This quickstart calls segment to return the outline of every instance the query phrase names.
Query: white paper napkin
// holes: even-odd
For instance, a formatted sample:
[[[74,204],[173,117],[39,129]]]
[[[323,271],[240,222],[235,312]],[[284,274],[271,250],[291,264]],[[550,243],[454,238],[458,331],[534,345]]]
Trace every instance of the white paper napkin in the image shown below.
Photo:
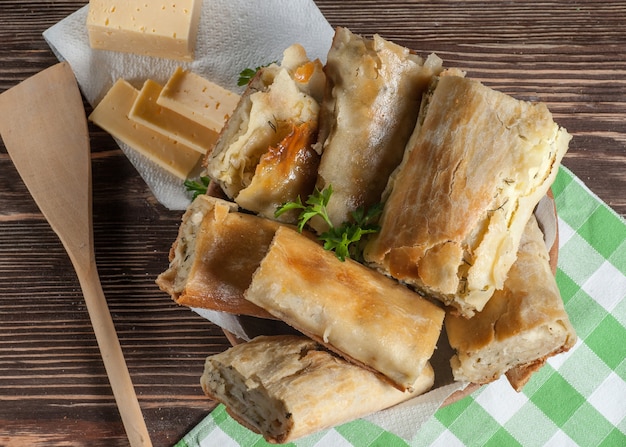
[[[43,36],[59,59],[67,61],[72,68],[82,92],[89,103],[94,107],[118,78],[124,78],[139,89],[147,77],[164,84],[178,66],[188,69],[232,91],[241,93],[242,88],[237,86],[238,75],[244,68],[253,68],[274,61],[281,61],[284,49],[297,42],[304,46],[310,59],[318,58],[324,62],[333,37],[334,31],[313,2],[308,0],[269,0],[262,3],[244,0],[204,0],[196,46],[196,60],[188,63],[173,60],[91,49],[89,45],[86,23],[88,5],[82,8],[44,32]],[[179,178],[156,166],[145,157],[117,140],[120,147],[148,185],[159,202],[169,209],[182,210],[188,206],[190,199]]]

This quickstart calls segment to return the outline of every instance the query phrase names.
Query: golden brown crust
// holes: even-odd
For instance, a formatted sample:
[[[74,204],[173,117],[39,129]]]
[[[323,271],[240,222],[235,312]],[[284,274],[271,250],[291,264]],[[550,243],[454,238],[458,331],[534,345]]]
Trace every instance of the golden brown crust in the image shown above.
[[[331,252],[292,229],[281,227],[277,231],[267,255],[254,275],[245,297],[301,332],[308,334],[349,359],[353,359],[385,375],[402,390],[411,385],[433,353],[442,328],[443,310],[391,279],[350,259],[342,262]]]
[[[482,309],[495,290],[500,289],[515,258],[523,229],[535,206],[546,193],[557,171],[561,159],[566,151],[570,136],[555,124],[546,106],[517,100],[487,87],[474,80],[451,75],[439,78],[424,102],[418,123],[409,143],[402,163],[389,180],[388,196],[381,220],[381,232],[366,246],[365,259],[376,267],[398,279],[414,285],[429,294],[456,308],[467,317]]]
[[[530,375],[534,368],[538,368],[548,357],[570,349],[576,341],[576,335],[565,311],[556,281],[551,270],[542,234],[533,215],[529,221],[522,239],[517,259],[510,271],[503,290],[496,292],[483,310],[470,319],[450,314],[446,316],[445,325],[450,344],[456,353],[451,362],[455,379],[487,384],[509,371],[513,386],[519,388]]]
[[[207,358],[201,381],[202,388],[208,396],[225,404],[230,415],[241,424],[254,431],[263,435],[266,440],[273,443],[285,443],[323,429],[332,427],[386,408],[421,394],[429,389],[434,382],[434,373],[429,364],[413,385],[414,392],[401,392],[374,374],[330,353],[317,343],[303,336],[261,336],[216,355]]]
[[[244,298],[244,292],[250,284],[253,273],[257,269],[267,250],[276,230],[280,224],[276,222],[236,211],[236,204],[204,195],[195,200],[184,214],[177,238],[170,251],[170,264],[167,270],[160,275],[156,281],[160,288],[170,294],[175,302],[189,307],[207,309],[242,315],[247,315],[265,318],[273,318],[270,314]]]
[[[205,160],[207,174],[222,187],[228,197],[246,209],[272,220],[277,207],[300,196],[305,198],[313,191],[319,163],[319,155],[312,146],[317,139],[319,108],[318,97],[325,78],[320,60],[310,61],[301,45],[295,44],[285,50],[282,64],[271,64],[260,69],[248,85],[232,115],[226,124],[214,147]],[[294,213],[284,213],[278,220],[293,223]]]
[[[521,365],[511,369],[505,373],[508,380],[512,387],[519,393],[530,379],[532,375],[536,372],[545,364],[547,357],[544,358],[538,359],[525,365]]]
[[[320,131],[319,142],[322,154],[317,185],[320,190],[332,185],[334,191],[327,208],[331,222],[337,226],[348,220],[351,213],[361,206],[368,207],[380,202],[388,177],[402,159],[404,148],[416,121],[421,97],[432,76],[441,72],[441,59],[433,55],[426,61],[402,47],[376,35],[370,40],[352,33],[347,28],[337,27],[324,69],[327,79],[325,94],[320,115]],[[320,219],[316,226],[316,231],[325,231],[325,224]]]

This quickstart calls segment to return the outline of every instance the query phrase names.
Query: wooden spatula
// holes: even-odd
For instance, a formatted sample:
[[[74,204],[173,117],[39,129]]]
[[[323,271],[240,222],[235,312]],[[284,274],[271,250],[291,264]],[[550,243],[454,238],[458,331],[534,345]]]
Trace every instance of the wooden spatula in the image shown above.
[[[96,266],[93,243],[91,191],[91,166],[89,138],[86,118],[80,93],[73,73],[68,63],[59,63],[35,75],[0,95],[0,134],[15,166],[38,206],[65,247],[77,274],[104,363],[129,441],[132,446],[150,446],[151,442],[103,292]]]

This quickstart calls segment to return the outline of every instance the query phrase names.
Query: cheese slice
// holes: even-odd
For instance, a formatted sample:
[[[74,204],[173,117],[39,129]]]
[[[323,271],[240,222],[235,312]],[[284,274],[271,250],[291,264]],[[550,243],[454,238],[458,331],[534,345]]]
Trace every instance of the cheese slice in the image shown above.
[[[147,79],[138,95],[130,111],[129,118],[180,143],[184,144],[203,154],[211,150],[218,137],[218,133],[169,109],[158,105],[156,101],[161,92],[163,87],[155,81]]]
[[[240,99],[238,95],[190,71],[178,67],[174,74],[170,77],[157,101],[159,105],[170,109],[194,121],[219,133],[232,113]]]
[[[194,52],[202,4],[202,0],[90,0],[87,21],[87,27],[90,46],[95,49],[125,52],[172,59],[191,61],[194,57]]]
[[[149,128],[129,119],[128,115],[139,93],[134,87],[121,78],[113,86],[89,116],[89,120],[129,146],[141,153],[157,164],[178,177],[185,179],[197,164],[202,156],[199,152],[175,141]]]

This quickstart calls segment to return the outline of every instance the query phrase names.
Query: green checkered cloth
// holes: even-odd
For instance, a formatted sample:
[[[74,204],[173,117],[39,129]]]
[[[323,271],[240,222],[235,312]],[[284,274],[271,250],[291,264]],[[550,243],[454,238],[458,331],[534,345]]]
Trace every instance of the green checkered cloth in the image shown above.
[[[553,187],[559,218],[559,257],[557,280],[567,311],[579,337],[577,344],[569,352],[551,358],[541,370],[534,374],[521,393],[515,393],[505,378],[483,387],[471,395],[436,412],[412,440],[404,440],[365,420],[358,420],[314,435],[289,445],[300,447],[448,446],[626,446],[626,222],[602,202],[570,171],[562,166]],[[257,447],[270,446],[259,436],[244,428],[227,415],[224,407],[220,405],[178,443],[176,447],[209,446],[232,447]]]

